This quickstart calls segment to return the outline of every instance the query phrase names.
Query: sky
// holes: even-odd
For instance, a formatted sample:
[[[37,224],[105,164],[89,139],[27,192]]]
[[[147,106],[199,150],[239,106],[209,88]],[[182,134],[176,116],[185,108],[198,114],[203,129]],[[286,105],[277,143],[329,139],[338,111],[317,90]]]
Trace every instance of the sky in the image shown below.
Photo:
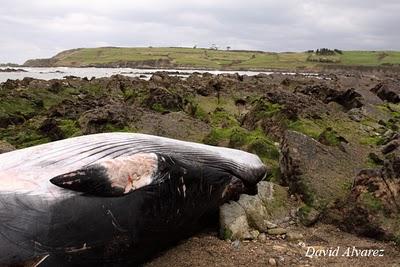
[[[271,51],[302,51],[324,47],[346,50],[400,50],[400,0],[281,0],[277,1],[263,0],[202,0],[198,1],[186,0],[66,0],[0,0],[0,62],[23,63],[26,59],[50,57],[61,51],[72,48],[110,46],[133,47],[162,46],[209,47],[214,43],[222,50],[229,46],[233,49],[245,49]]]

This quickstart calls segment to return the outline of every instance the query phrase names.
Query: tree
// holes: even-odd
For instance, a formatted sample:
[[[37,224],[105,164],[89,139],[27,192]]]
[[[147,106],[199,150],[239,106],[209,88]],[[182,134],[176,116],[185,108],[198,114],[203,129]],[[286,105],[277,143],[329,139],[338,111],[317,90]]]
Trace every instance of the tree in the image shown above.
[[[335,52],[339,54],[343,54],[342,50],[336,49],[334,49]]]
[[[232,48],[229,46],[227,46],[226,49],[228,51]]]

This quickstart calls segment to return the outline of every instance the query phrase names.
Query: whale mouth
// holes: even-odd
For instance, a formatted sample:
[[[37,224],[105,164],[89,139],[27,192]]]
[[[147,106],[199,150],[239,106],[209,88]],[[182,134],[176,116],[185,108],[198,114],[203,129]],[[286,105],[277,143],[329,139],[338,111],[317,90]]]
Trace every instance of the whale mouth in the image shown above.
[[[251,170],[249,175],[240,180],[243,184],[244,188],[244,194],[254,195],[257,194],[257,184],[261,181],[266,179],[266,178],[270,173],[269,169],[265,166],[263,164],[263,166]]]
[[[257,187],[257,183],[265,179],[269,173],[266,167],[261,168],[253,171],[252,179],[248,180],[244,178],[240,178],[233,176],[230,182],[225,189],[222,197],[226,200],[232,200],[236,201],[239,200],[241,194],[254,195],[258,193]]]

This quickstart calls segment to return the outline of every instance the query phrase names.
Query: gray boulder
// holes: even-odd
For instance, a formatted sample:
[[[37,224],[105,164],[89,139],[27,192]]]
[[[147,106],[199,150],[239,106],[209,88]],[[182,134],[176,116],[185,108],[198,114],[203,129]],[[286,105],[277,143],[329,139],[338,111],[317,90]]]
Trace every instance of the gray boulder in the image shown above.
[[[250,232],[250,228],[248,224],[246,213],[242,207],[236,202],[232,201],[221,206],[220,209],[220,237],[225,240],[230,239],[230,240],[243,239],[247,239],[251,237]]]
[[[287,223],[290,219],[290,207],[288,198],[287,189],[276,184],[263,181],[258,184],[258,194],[253,196],[249,195],[241,195],[240,199],[236,202],[231,202],[223,205],[220,209],[220,233],[222,238],[227,239],[247,239],[249,235],[253,240],[255,235],[251,235],[254,229],[262,233],[266,233],[271,229],[276,228]]]
[[[348,185],[352,183],[352,178],[357,174],[357,170],[361,169],[363,165],[363,156],[360,151],[355,150],[350,144],[342,143],[338,146],[330,146],[322,144],[310,137],[298,132],[292,131],[287,131],[281,144],[281,150],[280,167],[282,175],[282,179],[289,187],[291,191],[300,195],[304,202],[310,206],[320,207],[322,208],[326,205],[346,196],[348,192]]]

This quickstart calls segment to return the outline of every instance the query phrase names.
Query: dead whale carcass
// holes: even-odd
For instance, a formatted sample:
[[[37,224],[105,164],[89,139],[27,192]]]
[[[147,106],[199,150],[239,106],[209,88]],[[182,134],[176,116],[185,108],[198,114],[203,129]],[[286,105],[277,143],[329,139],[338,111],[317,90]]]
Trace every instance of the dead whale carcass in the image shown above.
[[[43,265],[87,264],[91,262],[117,262],[123,260],[137,262],[149,254],[157,247],[161,247],[177,240],[189,232],[203,216],[209,212],[217,209],[220,204],[256,184],[266,173],[265,167],[257,156],[242,151],[187,142],[149,135],[125,133],[108,133],[77,137],[19,150],[0,155],[0,265],[15,264],[34,259],[41,259]]]

